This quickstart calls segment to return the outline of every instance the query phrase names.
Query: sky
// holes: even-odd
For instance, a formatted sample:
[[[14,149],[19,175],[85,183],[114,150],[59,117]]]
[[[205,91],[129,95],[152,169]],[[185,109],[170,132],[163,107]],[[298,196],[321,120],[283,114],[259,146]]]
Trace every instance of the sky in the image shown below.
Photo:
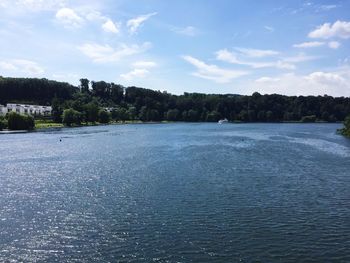
[[[287,0],[283,1],[263,0],[98,0],[0,0],[0,75],[6,77],[32,77],[53,79],[78,85],[80,77],[96,81],[102,80],[129,86],[136,86],[178,94],[189,92],[251,95],[255,91],[265,94],[350,96],[350,0],[329,1]]]

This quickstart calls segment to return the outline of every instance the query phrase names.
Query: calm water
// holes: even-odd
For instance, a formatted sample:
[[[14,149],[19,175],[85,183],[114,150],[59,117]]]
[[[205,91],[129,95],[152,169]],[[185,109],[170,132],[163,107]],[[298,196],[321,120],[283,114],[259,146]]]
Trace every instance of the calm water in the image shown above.
[[[0,262],[227,262],[350,262],[350,141],[334,133],[341,125],[325,124],[164,124],[160,125],[135,125],[90,127],[24,134],[0,135]]]

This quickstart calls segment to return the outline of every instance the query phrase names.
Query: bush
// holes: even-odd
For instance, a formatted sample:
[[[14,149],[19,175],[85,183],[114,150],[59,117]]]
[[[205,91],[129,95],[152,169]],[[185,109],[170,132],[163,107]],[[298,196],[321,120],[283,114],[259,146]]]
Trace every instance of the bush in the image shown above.
[[[62,121],[64,125],[71,126],[73,124],[75,124],[80,125],[81,123],[82,118],[82,114],[79,112],[73,109],[65,109],[63,113],[63,119]]]
[[[99,109],[97,104],[92,102],[90,102],[84,106],[85,110],[85,120],[88,122],[93,122],[93,123],[97,121],[98,119],[99,113]]]
[[[344,122],[344,128],[340,130],[341,134],[345,136],[350,137],[350,115],[348,116],[347,116]]]
[[[0,131],[7,128],[7,121],[4,117],[0,116]]]
[[[32,116],[26,115],[22,115],[15,112],[10,112],[7,117],[8,121],[7,120],[8,125],[8,128],[11,130],[30,130],[34,129],[35,125],[34,119]]]
[[[171,109],[167,111],[166,115],[166,119],[170,121],[174,121],[178,120],[179,112],[179,110],[177,109]]]
[[[100,123],[109,123],[110,121],[110,117],[111,119],[110,113],[104,110],[100,110],[98,115],[98,119]]]
[[[217,111],[214,111],[210,112],[207,116],[207,120],[205,121],[212,122],[216,122],[220,119],[220,115]]]
[[[316,116],[314,115],[309,115],[311,116],[306,116],[302,117],[301,122],[307,123],[311,123],[316,121]]]
[[[129,119],[128,112],[125,108],[119,107],[114,109],[113,108],[112,114],[112,118],[117,121],[124,121]],[[136,113],[135,114],[136,116]]]

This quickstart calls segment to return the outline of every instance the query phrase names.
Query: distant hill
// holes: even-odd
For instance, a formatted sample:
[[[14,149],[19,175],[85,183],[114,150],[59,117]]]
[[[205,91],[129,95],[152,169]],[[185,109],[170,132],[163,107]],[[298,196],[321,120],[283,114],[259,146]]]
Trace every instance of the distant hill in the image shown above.
[[[159,121],[163,120],[178,121],[216,121],[221,118],[226,118],[232,121],[257,122],[302,121],[306,122],[323,121],[331,122],[343,121],[350,112],[350,98],[344,97],[335,98],[331,96],[287,96],[275,94],[267,95],[262,95],[256,92],[250,96],[231,94],[222,95],[218,94],[188,93],[181,95],[173,95],[169,93],[136,87],[125,87],[121,85],[99,81],[90,81],[86,79],[81,79],[81,84],[77,87],[67,83],[54,81],[46,79],[26,78],[8,78],[0,77],[0,103],[19,102],[33,103],[43,105],[52,105],[58,117],[64,109],[71,108],[88,116],[88,109],[93,104],[100,108],[109,107],[115,109],[112,115],[115,119],[126,120]]]

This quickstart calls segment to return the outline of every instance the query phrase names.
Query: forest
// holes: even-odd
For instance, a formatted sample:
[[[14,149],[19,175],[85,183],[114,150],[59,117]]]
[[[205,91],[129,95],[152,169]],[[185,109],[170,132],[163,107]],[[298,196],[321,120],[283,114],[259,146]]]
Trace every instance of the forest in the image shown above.
[[[0,104],[12,103],[30,103],[44,105],[52,105],[53,109],[52,118],[57,122],[63,122],[67,124],[87,122],[109,122],[109,120],[122,121],[132,120],[149,121],[215,122],[225,117],[230,121],[253,122],[283,122],[293,121],[310,122],[321,121],[330,122],[343,121],[350,112],[350,97],[334,97],[326,95],[320,96],[287,96],[275,94],[265,95],[255,92],[251,96],[232,94],[217,94],[185,93],[181,95],[174,95],[164,91],[158,91],[137,87],[126,87],[113,83],[108,83],[104,81],[90,81],[86,79],[80,79],[80,85],[76,86],[63,82],[59,82],[45,79],[27,78],[10,78],[0,77]]]

